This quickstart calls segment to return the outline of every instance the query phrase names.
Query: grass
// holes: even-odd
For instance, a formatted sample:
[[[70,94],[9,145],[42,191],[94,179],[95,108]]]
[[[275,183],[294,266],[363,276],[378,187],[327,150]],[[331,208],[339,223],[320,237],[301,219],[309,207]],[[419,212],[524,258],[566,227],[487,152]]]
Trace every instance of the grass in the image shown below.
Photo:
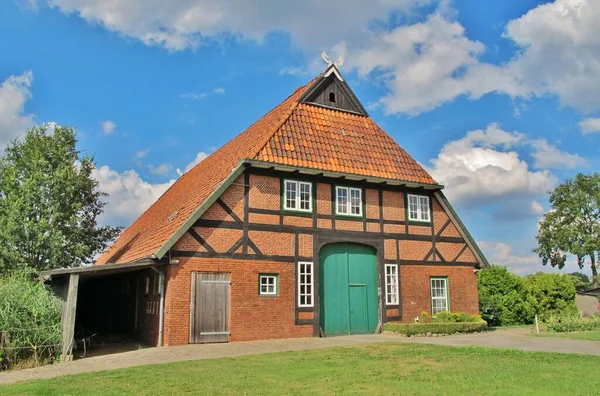
[[[1,395],[109,395],[200,394],[219,395],[240,394],[249,395],[314,394],[333,395],[343,394],[394,395],[456,395],[475,394],[498,395],[560,395],[564,394],[575,395],[595,394],[600,382],[589,370],[600,365],[600,357],[593,356],[526,352],[514,350],[496,350],[478,347],[459,348],[405,343],[387,343],[315,350],[164,364],[62,377],[0,387]]]
[[[531,334],[537,337],[549,337],[566,338],[579,340],[600,341],[600,331],[578,331],[574,332],[565,332],[557,333],[553,332],[533,333]]]

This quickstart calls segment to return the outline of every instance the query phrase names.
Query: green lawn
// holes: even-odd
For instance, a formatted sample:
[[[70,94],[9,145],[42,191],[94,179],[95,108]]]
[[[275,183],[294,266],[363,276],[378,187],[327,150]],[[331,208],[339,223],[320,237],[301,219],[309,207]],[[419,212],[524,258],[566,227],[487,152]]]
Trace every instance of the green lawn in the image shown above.
[[[572,332],[558,333],[548,332],[540,333],[536,334],[535,332],[531,334],[538,337],[555,337],[582,340],[596,341],[600,341],[600,331],[580,331],[578,332]]]
[[[547,353],[534,353],[511,350],[497,350],[475,347],[458,348],[404,343],[385,343],[343,348],[326,349],[158,365],[63,377],[54,379],[0,387],[0,393],[4,396],[20,394],[35,395],[123,395],[174,395],[183,393],[192,394],[279,395],[286,394],[331,395],[336,394],[395,395],[463,395],[467,394],[524,395],[583,395],[596,394],[600,381],[590,370],[600,365],[600,357]]]

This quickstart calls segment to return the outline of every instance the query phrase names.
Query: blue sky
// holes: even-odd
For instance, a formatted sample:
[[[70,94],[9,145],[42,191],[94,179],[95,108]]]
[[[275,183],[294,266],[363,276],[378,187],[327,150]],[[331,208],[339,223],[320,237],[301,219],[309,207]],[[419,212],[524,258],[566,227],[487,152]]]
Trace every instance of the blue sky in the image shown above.
[[[0,146],[23,133],[29,126],[51,123],[75,126],[80,134],[80,149],[96,156],[100,187],[111,194],[103,223],[127,225],[159,196],[184,170],[229,140],[326,67],[318,54],[325,49],[331,58],[344,57],[342,72],[373,118],[445,186],[447,194],[491,261],[504,264],[520,274],[546,270],[532,252],[538,221],[549,206],[546,191],[579,172],[594,172],[599,169],[600,109],[600,4],[592,0],[510,1],[503,2],[415,0],[343,0],[294,2],[266,0],[248,4],[232,1],[182,0],[166,2],[156,0],[108,2],[96,0],[15,0],[0,3]]]

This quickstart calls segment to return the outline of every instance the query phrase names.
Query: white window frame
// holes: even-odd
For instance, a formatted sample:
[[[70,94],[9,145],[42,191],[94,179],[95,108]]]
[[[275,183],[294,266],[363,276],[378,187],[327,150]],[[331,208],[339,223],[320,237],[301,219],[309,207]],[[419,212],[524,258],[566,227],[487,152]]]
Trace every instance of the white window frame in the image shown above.
[[[362,210],[363,203],[362,188],[357,188],[341,186],[336,186],[335,206],[336,214],[337,215],[349,216],[354,217],[363,217],[363,208]],[[359,213],[352,213],[351,196],[353,191],[358,192],[359,194],[359,205],[358,207]],[[346,206],[346,212],[340,211],[339,204],[339,190],[345,190],[347,199]]]
[[[298,307],[314,307],[314,266],[312,262],[298,262]],[[310,276],[310,280],[308,282],[306,278],[308,276]],[[306,298],[304,299],[304,304],[302,301],[302,297]],[[304,285],[304,292],[301,290]],[[303,265],[304,267],[304,271],[302,271]],[[309,291],[305,290],[309,287]],[[310,300],[310,303],[305,301]]]
[[[431,277],[430,280],[431,309],[432,316],[433,316],[440,312],[446,311],[450,311],[450,303],[448,281],[448,277]],[[441,296],[434,296],[433,289],[434,291],[434,281],[443,281],[443,288],[436,287],[435,289],[444,291],[444,296],[440,297]],[[445,310],[437,310],[434,305],[434,301],[445,301]]]
[[[399,305],[399,283],[398,264],[385,264],[385,277],[386,305]]]
[[[283,196],[283,204],[284,210],[294,211],[301,212],[312,213],[313,209],[313,192],[312,183],[308,182],[297,181],[297,180],[284,179],[283,187],[284,191]],[[288,206],[287,189],[288,191],[288,183],[294,183],[296,186],[296,193],[294,199],[295,205],[296,203],[296,208],[292,208]],[[308,209],[301,209],[301,186],[308,186],[309,190],[309,199],[308,203],[309,207]]]
[[[408,194],[407,203],[408,218],[410,222],[411,221],[423,222],[427,223],[431,222],[431,218],[430,197],[422,195]],[[415,198],[417,207],[416,208],[416,216],[417,217],[413,216],[413,212],[411,209],[411,198]],[[424,213],[423,208],[427,208]]]
[[[270,274],[263,274],[259,275],[259,295],[262,296],[277,296],[278,290],[277,291],[278,285],[278,275]],[[273,280],[273,290],[271,291],[268,290],[270,285],[268,281],[268,280],[272,278]],[[265,284],[267,287],[267,291],[263,291],[262,289],[263,283],[263,278],[266,282]]]

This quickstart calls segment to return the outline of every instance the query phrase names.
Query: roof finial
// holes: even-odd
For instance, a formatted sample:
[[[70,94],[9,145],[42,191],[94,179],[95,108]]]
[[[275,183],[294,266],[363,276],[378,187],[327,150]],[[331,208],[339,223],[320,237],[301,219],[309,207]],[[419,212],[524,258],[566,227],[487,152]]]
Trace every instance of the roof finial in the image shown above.
[[[332,63],[333,63],[329,58],[326,52],[324,50],[321,54],[322,59],[328,64],[329,67]]]
[[[321,54],[322,59],[326,62],[328,66],[330,66],[334,63],[336,67],[339,68],[343,65],[344,61],[343,56],[339,56],[336,60],[335,62],[331,61],[328,55],[324,50]]]

